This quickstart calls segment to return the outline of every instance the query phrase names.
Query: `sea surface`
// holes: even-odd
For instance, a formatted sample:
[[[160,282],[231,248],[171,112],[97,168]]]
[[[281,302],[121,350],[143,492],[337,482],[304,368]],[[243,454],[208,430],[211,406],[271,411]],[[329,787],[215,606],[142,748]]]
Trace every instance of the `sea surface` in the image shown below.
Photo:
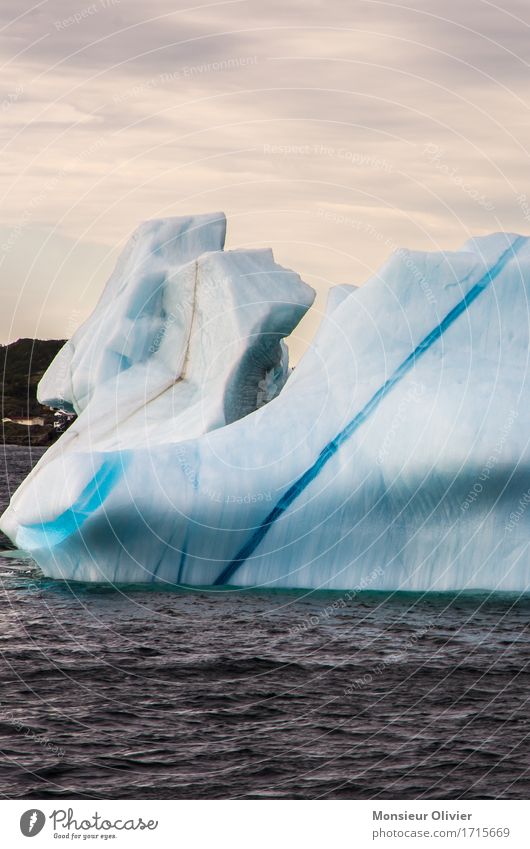
[[[32,561],[0,557],[0,795],[10,798],[285,798],[289,799],[364,798],[527,798],[530,791],[529,692],[530,598],[503,595],[359,593],[348,598],[339,592],[167,591],[68,584],[44,579]],[[5,446],[0,451],[0,507],[44,450]]]

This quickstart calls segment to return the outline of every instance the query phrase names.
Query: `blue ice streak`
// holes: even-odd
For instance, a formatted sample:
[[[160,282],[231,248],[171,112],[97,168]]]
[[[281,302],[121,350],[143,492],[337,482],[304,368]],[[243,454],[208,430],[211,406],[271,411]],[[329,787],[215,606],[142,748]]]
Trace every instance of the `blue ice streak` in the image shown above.
[[[418,358],[424,354],[468,308],[475,300],[500,273],[526,239],[520,236],[515,238],[508,249],[503,252],[497,261],[469,291],[465,296],[418,345],[397,368],[375,393],[361,410],[323,449],[314,463],[284,494],[276,505],[231,562],[226,566],[215,581],[215,585],[226,585],[240,566],[250,557],[266,535],[269,529],[294,501],[313,481],[346,440],[368,419],[371,414],[394,387],[414,366]]]

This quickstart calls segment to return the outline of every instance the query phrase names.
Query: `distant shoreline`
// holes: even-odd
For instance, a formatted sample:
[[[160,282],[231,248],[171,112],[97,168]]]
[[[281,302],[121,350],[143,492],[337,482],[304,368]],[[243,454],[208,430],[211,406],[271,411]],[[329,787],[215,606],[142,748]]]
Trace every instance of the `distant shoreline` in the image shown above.
[[[2,391],[0,444],[31,447],[47,447],[55,442],[60,434],[54,431],[54,411],[38,402],[37,397],[38,383],[66,340],[43,340],[27,338],[22,338],[7,345],[0,345],[0,365],[2,380]],[[23,423],[27,420],[36,420],[41,423],[30,425]]]

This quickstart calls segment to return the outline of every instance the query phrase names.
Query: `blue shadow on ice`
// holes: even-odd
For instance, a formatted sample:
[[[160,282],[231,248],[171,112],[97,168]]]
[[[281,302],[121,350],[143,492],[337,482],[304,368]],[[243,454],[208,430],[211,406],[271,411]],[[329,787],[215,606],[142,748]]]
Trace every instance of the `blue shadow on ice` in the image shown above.
[[[104,461],[73,504],[65,511],[51,521],[24,526],[21,526],[17,538],[17,544],[23,549],[30,551],[45,547],[52,548],[80,529],[84,523],[104,502],[122,475],[125,467],[125,459],[123,454],[119,453]]]

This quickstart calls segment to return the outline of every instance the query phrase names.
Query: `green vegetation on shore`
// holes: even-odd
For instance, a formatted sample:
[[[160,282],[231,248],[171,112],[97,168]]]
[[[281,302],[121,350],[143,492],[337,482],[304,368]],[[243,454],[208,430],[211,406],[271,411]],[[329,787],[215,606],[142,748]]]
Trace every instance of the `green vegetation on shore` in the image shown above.
[[[37,417],[44,418],[43,426],[35,425],[30,427],[10,421],[2,421],[2,430],[0,436],[0,442],[4,444],[46,445],[53,441],[55,437],[53,430],[53,413],[50,409],[39,404],[36,396],[37,386],[44,373],[66,340],[42,340],[25,338],[0,347],[0,371],[2,387],[1,419],[31,419]]]

